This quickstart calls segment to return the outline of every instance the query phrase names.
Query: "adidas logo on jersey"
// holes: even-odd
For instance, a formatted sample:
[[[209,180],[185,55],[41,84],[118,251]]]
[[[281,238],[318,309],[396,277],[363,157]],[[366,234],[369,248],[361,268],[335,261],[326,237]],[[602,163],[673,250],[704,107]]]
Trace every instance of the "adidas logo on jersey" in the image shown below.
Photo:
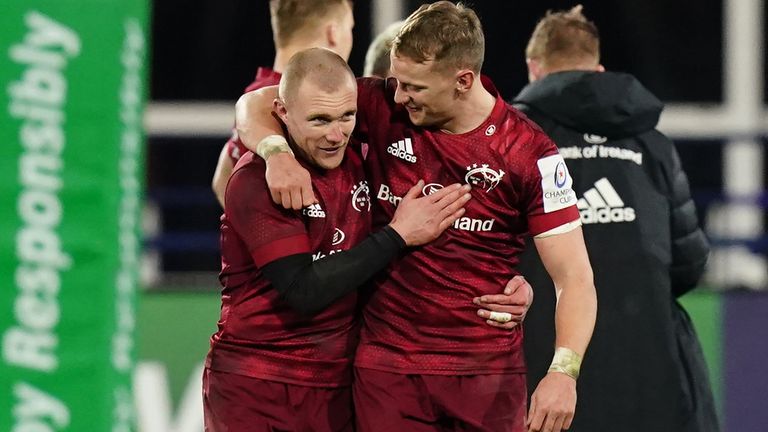
[[[633,222],[636,218],[635,209],[631,207],[625,207],[624,203],[608,179],[604,177],[595,182],[595,186],[589,189],[583,193],[583,197],[577,201],[577,206],[580,212],[581,220],[583,224],[604,223]]]
[[[326,214],[319,204],[313,204],[303,209],[303,214],[309,217],[320,218],[325,218]]]
[[[411,163],[416,163],[417,159],[413,151],[412,142],[410,138],[405,138],[404,140],[400,140],[392,144],[387,148],[387,152],[392,155],[396,157],[404,160]]]

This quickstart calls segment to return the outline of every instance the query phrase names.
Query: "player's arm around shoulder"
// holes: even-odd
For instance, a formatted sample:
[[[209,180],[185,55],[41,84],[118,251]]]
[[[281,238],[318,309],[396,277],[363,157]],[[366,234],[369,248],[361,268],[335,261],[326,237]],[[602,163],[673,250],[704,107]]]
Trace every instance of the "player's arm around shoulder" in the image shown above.
[[[239,138],[246,147],[264,159],[267,163],[266,179],[273,201],[288,209],[298,210],[317,202],[311,184],[311,177],[308,171],[297,162],[284,134],[282,125],[273,113],[274,102],[278,95],[278,86],[268,86],[242,95],[236,104],[236,130]]]
[[[538,386],[532,396],[528,419],[528,424],[531,431],[559,431],[570,426],[576,408],[576,383],[581,361],[593,332],[597,310],[597,301],[593,278],[593,274],[585,246],[581,227],[577,226],[569,231],[547,236],[540,236],[533,239],[543,263],[556,287],[558,300],[556,312],[556,354],[548,373]]]
[[[220,153],[218,161],[214,173],[211,186],[216,198],[223,209],[225,206],[225,195],[227,183],[232,174],[234,166],[228,150],[228,144],[225,144]]]
[[[278,86],[268,86],[243,94],[238,100],[235,107],[235,126],[237,135],[245,146],[250,150],[256,152],[258,143],[267,136],[276,134],[280,135],[283,133],[281,124],[272,114],[274,100],[278,97]]]

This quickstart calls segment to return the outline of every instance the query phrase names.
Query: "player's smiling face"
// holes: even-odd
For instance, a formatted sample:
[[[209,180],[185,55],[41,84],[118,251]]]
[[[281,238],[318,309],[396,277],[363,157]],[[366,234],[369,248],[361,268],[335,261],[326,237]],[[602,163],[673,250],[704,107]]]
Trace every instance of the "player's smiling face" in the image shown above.
[[[285,124],[292,140],[301,157],[314,165],[324,169],[333,169],[341,164],[348,141],[355,125],[357,105],[357,85],[351,78],[343,83],[337,90],[329,91],[308,80],[304,80],[292,99],[286,102],[276,101],[276,111]]]
[[[390,56],[391,62],[391,75],[396,79],[398,84],[395,94],[395,102],[402,105],[407,109],[410,119],[414,125],[439,127],[448,122],[454,117],[452,111],[456,105],[455,78],[452,74],[437,70],[434,61],[417,62],[405,56],[399,56],[392,52]]]

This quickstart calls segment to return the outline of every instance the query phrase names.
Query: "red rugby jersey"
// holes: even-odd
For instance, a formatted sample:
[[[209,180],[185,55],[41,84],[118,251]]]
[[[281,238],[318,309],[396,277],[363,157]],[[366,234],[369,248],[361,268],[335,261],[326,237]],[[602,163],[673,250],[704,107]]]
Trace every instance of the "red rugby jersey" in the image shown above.
[[[273,203],[264,178],[265,162],[249,151],[238,163],[227,187],[227,206],[221,220],[222,270],[220,276],[222,287],[222,309],[217,331],[212,337],[207,366],[215,370],[299,385],[325,387],[349,385],[351,359],[357,339],[356,292],[345,296],[314,317],[305,317],[295,312],[285,303],[259,269],[272,261],[294,254],[311,252],[316,260],[356,245],[370,233],[370,202],[359,156],[349,149],[340,168],[326,171],[304,164],[312,175],[314,192],[320,202],[299,212],[285,209]]]
[[[411,251],[390,266],[385,276],[378,279],[377,288],[364,310],[360,344],[356,356],[356,366],[400,373],[441,374],[470,374],[520,372],[525,370],[522,348],[522,328],[511,331],[491,327],[476,315],[477,307],[471,302],[474,296],[500,293],[509,279],[518,273],[515,268],[526,235],[541,233],[580,218],[567,169],[554,144],[538,127],[504,101],[489,82],[484,83],[497,99],[491,115],[475,129],[463,134],[450,134],[437,130],[415,127],[409,121],[407,111],[393,102],[395,80],[359,79],[357,140],[370,145],[366,165],[374,208],[374,226],[381,226],[390,220],[402,196],[420,179],[425,179],[424,195],[455,182],[472,184],[472,198],[463,217],[434,242]]]

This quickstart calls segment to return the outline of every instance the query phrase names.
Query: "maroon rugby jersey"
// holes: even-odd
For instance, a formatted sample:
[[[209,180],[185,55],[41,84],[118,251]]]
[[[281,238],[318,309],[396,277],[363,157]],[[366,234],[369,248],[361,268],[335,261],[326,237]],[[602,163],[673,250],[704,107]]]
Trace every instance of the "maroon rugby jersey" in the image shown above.
[[[457,135],[411,126],[406,109],[392,102],[396,83],[392,80],[359,79],[357,138],[370,146],[365,168],[371,185],[370,195],[374,205],[374,226],[381,226],[390,220],[402,196],[420,179],[425,179],[424,195],[455,182],[472,184],[472,198],[464,215],[436,241],[412,251],[390,266],[386,276],[378,279],[377,288],[364,310],[360,344],[356,356],[356,366],[400,373],[433,374],[470,374],[523,372],[525,368],[522,352],[522,328],[512,331],[491,327],[476,315],[477,307],[471,302],[474,296],[501,293],[507,281],[517,274],[515,267],[527,234],[536,235],[580,218],[567,169],[555,146],[539,128],[502,100],[490,82],[484,83],[497,99],[490,117],[473,131]]]
[[[304,317],[292,310],[262,274],[260,268],[272,261],[294,254],[311,252],[315,260],[355,246],[370,233],[370,202],[359,156],[348,148],[344,161],[338,169],[326,171],[303,164],[311,173],[314,190],[319,202],[299,212],[285,209],[273,203],[265,181],[265,162],[249,151],[238,163],[227,187],[227,207],[221,221],[222,269],[220,279],[223,287],[221,316],[216,333],[212,337],[207,366],[214,370],[299,385],[325,387],[349,385],[351,360],[357,340],[356,292],[345,296],[314,317]]]
[[[278,85],[281,77],[281,74],[269,68],[263,67],[259,67],[253,82],[245,88],[244,93],[247,93],[267,86]],[[237,136],[233,128],[233,134],[227,143],[227,152],[234,164],[238,161],[241,156],[245,154],[248,150]]]

